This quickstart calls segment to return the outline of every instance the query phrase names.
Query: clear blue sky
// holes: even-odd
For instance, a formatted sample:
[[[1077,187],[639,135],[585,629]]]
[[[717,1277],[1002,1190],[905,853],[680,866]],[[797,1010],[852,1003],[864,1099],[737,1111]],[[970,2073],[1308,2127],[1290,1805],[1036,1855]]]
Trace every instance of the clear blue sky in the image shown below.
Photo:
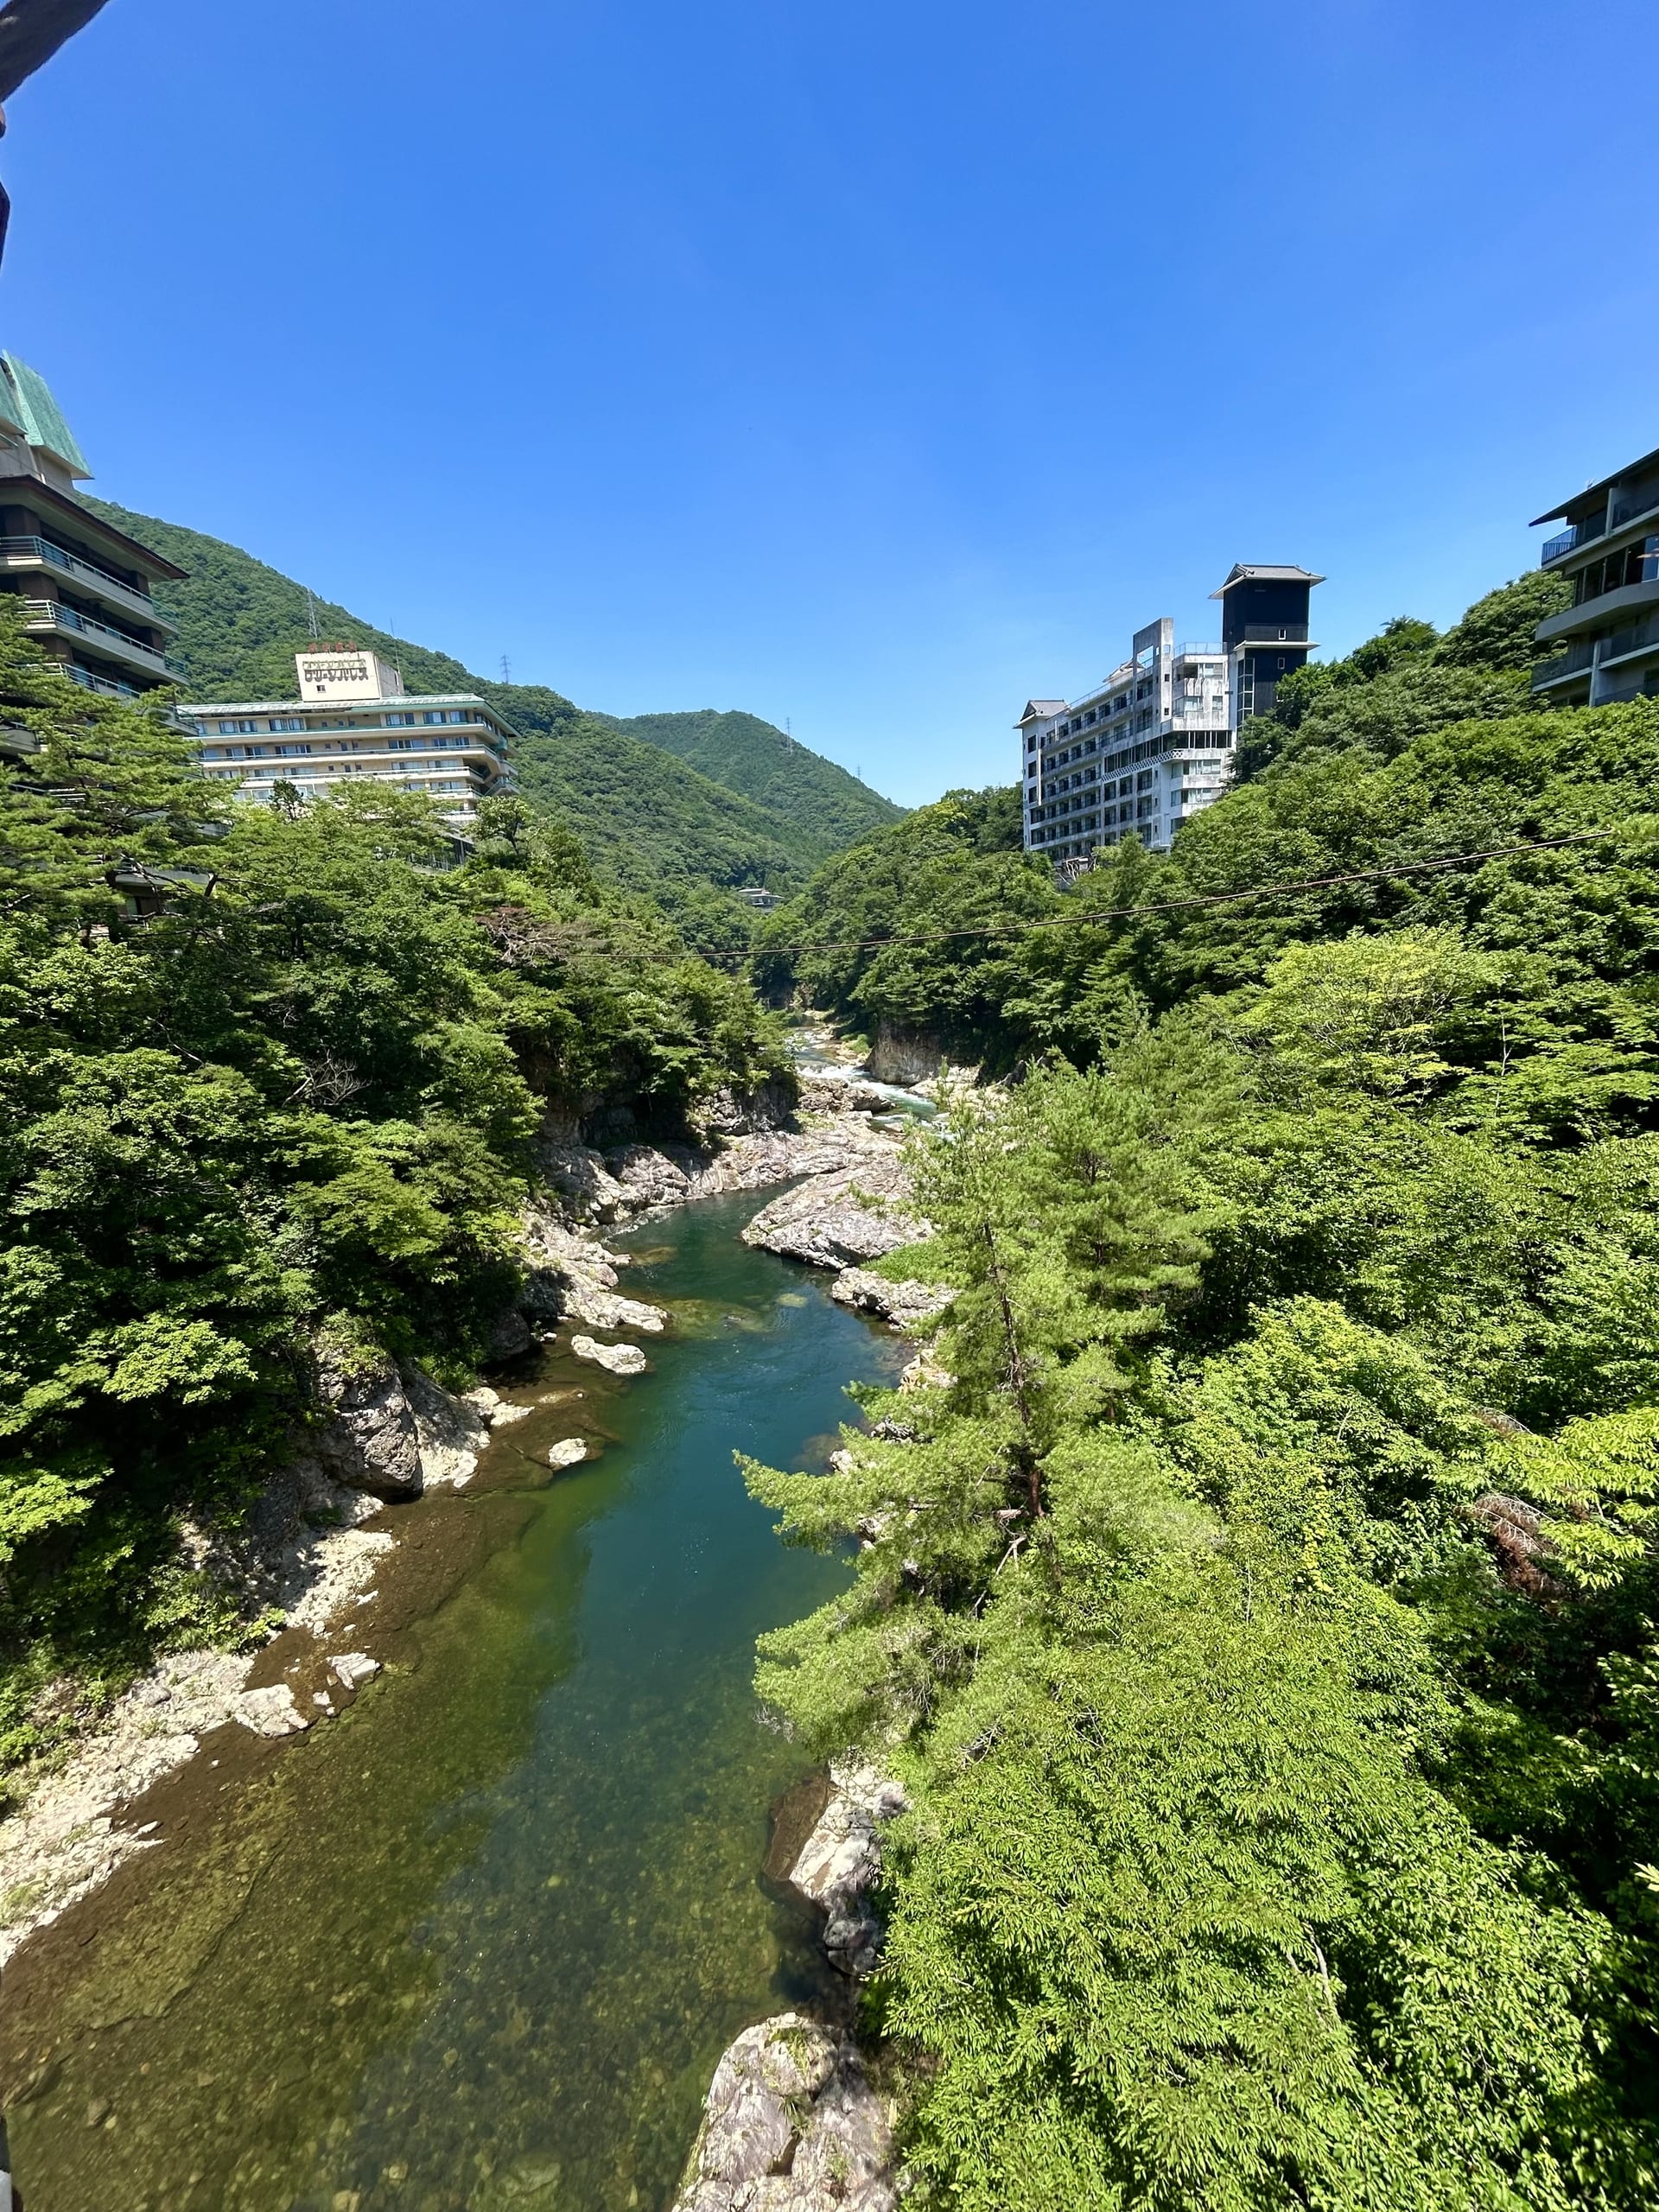
[[[1401,611],[1441,621],[1535,557],[1529,515],[1659,441],[1652,124],[1642,102],[1659,68],[1659,11],[1640,0],[1306,0],[1141,8],[1008,0],[114,0],[11,107],[0,165],[16,204],[0,338],[50,378],[109,496],[230,538],[382,625],[613,712],[737,705],[766,715],[906,802],[1014,773],[1011,721],[1028,694],[1073,694],[1121,658],[1135,626],[1168,612],[1184,637],[1211,632],[1208,594],[1234,559],[1296,561],[1325,571],[1316,633],[1336,652]]]

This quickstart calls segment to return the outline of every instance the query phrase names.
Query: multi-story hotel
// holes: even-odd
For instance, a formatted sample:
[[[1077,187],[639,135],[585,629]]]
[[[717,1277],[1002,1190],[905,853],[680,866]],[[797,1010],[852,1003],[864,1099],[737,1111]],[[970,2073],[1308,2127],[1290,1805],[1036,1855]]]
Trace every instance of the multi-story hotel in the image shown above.
[[[1541,622],[1535,635],[1541,647],[1556,649],[1533,671],[1532,689],[1544,704],[1599,704],[1659,693],[1659,452],[1653,452],[1536,517],[1535,524],[1560,520],[1567,526],[1544,543],[1541,565],[1571,580],[1573,605]]]
[[[1063,874],[1079,872],[1093,852],[1133,830],[1150,847],[1165,849],[1180,823],[1212,801],[1223,785],[1232,738],[1226,654],[1219,643],[1175,645],[1173,620],[1166,617],[1134,634],[1131,657],[1076,702],[1029,701],[1019,723],[1023,749],[1025,847],[1055,860]]]
[[[1077,701],[1032,700],[1019,720],[1022,747],[1025,849],[1051,857],[1063,879],[1083,872],[1094,852],[1132,833],[1151,849],[1166,850],[1180,824],[1211,804],[1225,787],[1239,723],[1271,706],[1280,677],[1308,657],[1308,592],[1321,579],[1303,569],[1239,565],[1214,595],[1223,601],[1223,640],[1176,645],[1173,620],[1166,617],[1135,633],[1130,658]]]
[[[295,657],[300,696],[289,701],[181,704],[179,712],[193,738],[204,775],[238,785],[244,796],[269,802],[278,782],[310,794],[364,779],[424,791],[437,801],[447,820],[461,829],[474,818],[480,800],[511,788],[507,751],[517,733],[480,698],[472,695],[406,696],[400,673],[373,653],[351,647],[321,646]]]
[[[26,629],[76,683],[108,696],[129,696],[177,681],[165,652],[175,626],[158,612],[150,595],[155,581],[180,579],[185,572],[91,512],[74,497],[74,485],[90,475],[84,455],[42,378],[9,353],[0,353],[0,588],[24,601]]]

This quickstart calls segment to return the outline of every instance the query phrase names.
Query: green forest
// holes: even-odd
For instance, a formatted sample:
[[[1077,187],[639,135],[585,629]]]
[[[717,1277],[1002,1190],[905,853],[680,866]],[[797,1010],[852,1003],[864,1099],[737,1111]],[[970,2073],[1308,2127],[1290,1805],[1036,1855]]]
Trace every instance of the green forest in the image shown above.
[[[310,1360],[380,1348],[464,1386],[522,1279],[517,1229],[546,1116],[677,1134],[712,1093],[791,1078],[775,1027],[747,988],[696,959],[658,909],[601,880],[570,833],[517,799],[486,801],[465,866],[424,798],[382,788],[213,817],[225,793],[197,778],[164,703],[109,702],[69,683],[20,631],[16,601],[0,599],[0,690],[35,751],[0,756],[0,1768],[38,1755],[158,1646],[257,1632],[228,1586],[189,1562],[193,1528],[232,1530],[311,1397]],[[77,1699],[41,1700],[45,1686],[67,1679]]]
[[[395,637],[320,596],[308,603],[304,587],[232,545],[174,524],[89,498],[92,510],[188,571],[185,582],[156,586],[156,604],[181,626],[173,655],[185,672],[187,696],[219,699],[289,698],[294,688],[293,655],[307,644],[313,614],[326,637],[349,639],[399,666],[410,690],[466,692],[485,697],[521,735],[513,762],[522,791],[555,809],[582,839],[595,868],[626,891],[647,893],[710,945],[744,941],[749,909],[725,893],[742,884],[798,890],[816,866],[854,840],[898,818],[900,810],[845,772],[751,715],[707,711],[621,719],[586,712],[550,688],[481,679],[449,656]]]
[[[908,1789],[882,1877],[888,1946],[868,2001],[905,2095],[904,2151],[918,2205],[1020,2211],[1636,2212],[1659,2195],[1659,700],[1549,714],[1528,703],[1529,632],[1554,588],[1534,577],[1490,595],[1445,635],[1408,620],[1285,685],[1274,718],[1248,727],[1238,785],[1156,856],[1128,843],[1066,895],[1017,846],[1012,793],[955,794],[833,862],[768,927],[762,969],[774,995],[797,988],[858,1027],[920,1031],[1013,1079],[967,1092],[913,1147],[920,1199],[938,1235],[879,1264],[956,1287],[925,1388],[866,1395],[844,1470],[821,1478],[747,1467],[789,1541],[859,1553],[850,1593],[762,1643],[761,1695],[822,1753],[859,1747]],[[852,950],[853,941],[985,925],[1005,933]]]

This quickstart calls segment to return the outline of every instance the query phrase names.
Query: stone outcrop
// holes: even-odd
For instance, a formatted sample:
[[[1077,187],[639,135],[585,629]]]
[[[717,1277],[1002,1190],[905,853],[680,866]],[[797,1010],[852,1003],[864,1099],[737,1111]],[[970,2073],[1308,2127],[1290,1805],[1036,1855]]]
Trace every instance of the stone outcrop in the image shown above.
[[[308,1440],[311,1454],[334,1481],[385,1499],[408,1498],[419,1494],[422,1477],[420,1447],[415,1414],[397,1368],[387,1356],[370,1353],[346,1358],[324,1350],[316,1359],[315,1396],[324,1418]]]
[[[830,1295],[838,1302],[877,1317],[900,1329],[929,1322],[940,1315],[955,1295],[949,1287],[912,1280],[893,1282],[861,1268],[848,1268],[838,1274],[830,1286]]]
[[[898,1153],[889,1148],[885,1156],[872,1156],[836,1173],[817,1176],[766,1205],[742,1232],[745,1243],[839,1272],[931,1236],[931,1225],[914,1211],[908,1172]]]
[[[648,1333],[659,1333],[668,1319],[663,1309],[621,1295],[616,1288],[620,1270],[628,1264],[626,1255],[611,1252],[589,1235],[577,1233],[543,1211],[526,1216],[524,1232],[526,1254],[531,1273],[523,1302],[536,1320],[547,1327],[565,1318],[594,1329],[636,1328]]]
[[[674,2212],[891,2212],[897,2200],[892,2169],[892,2119],[887,2102],[870,2085],[851,2042],[797,2014],[788,2013],[743,2031],[721,2057],[705,2101],[704,2118]]]
[[[455,1398],[416,1369],[403,1372],[385,1354],[353,1355],[349,1359],[324,1349],[315,1358],[315,1394],[324,1418],[304,1437],[300,1465],[316,1466],[327,1480],[389,1502],[413,1498],[428,1484],[457,1485],[469,1479],[488,1438],[490,1421],[478,1402]]]
[[[645,1354],[637,1346],[626,1344],[601,1344],[588,1335],[577,1335],[571,1339],[569,1350],[577,1358],[592,1363],[616,1376],[631,1376],[645,1372],[648,1364]]]
[[[936,1033],[906,1033],[880,1025],[867,1061],[867,1073],[877,1081],[901,1087],[931,1088],[936,1084],[944,1068],[955,1080],[973,1083],[980,1073],[977,1068],[956,1063],[948,1041]]]
[[[827,1913],[822,1942],[832,1964],[852,1978],[863,1978],[874,1969],[882,1932],[869,1897],[880,1871],[881,1827],[906,1808],[903,1789],[862,1763],[846,1762],[831,1765],[831,1793],[817,1824],[798,1857],[789,1877],[791,1885]]]

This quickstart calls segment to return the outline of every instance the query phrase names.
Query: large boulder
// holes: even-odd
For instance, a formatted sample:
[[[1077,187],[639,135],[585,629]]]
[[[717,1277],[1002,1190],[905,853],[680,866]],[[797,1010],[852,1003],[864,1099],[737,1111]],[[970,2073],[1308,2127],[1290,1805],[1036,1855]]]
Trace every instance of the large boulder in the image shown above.
[[[862,1763],[851,1761],[831,1765],[831,1791],[820,1818],[799,1853],[788,1878],[794,1887],[827,1913],[823,1943],[832,1964],[852,1978],[861,1979],[874,1970],[882,1932],[869,1900],[881,1866],[881,1827],[906,1808],[903,1788]]]
[[[746,1243],[838,1273],[932,1235],[931,1225],[914,1211],[908,1170],[896,1152],[887,1152],[834,1173],[813,1177],[764,1206],[742,1232]]]
[[[705,2115],[675,2212],[892,2212],[896,2198],[892,2164],[892,2121],[887,2102],[870,2087],[854,2045],[800,2015],[787,2013],[743,2031],[721,2059],[705,2101]]]
[[[415,1414],[397,1368],[387,1355],[376,1352],[339,1354],[326,1350],[317,1354],[315,1395],[324,1418],[308,1440],[311,1453],[330,1478],[344,1484],[391,1501],[417,1496],[422,1485],[421,1450]]]
[[[645,1353],[637,1346],[626,1344],[601,1344],[588,1335],[577,1335],[571,1339],[570,1350],[576,1357],[596,1364],[609,1372],[620,1376],[632,1376],[645,1371],[648,1364]]]
[[[838,1302],[883,1319],[896,1329],[933,1320],[950,1305],[955,1294],[950,1287],[909,1279],[896,1283],[861,1268],[849,1268],[838,1274],[830,1287],[830,1296]]]

